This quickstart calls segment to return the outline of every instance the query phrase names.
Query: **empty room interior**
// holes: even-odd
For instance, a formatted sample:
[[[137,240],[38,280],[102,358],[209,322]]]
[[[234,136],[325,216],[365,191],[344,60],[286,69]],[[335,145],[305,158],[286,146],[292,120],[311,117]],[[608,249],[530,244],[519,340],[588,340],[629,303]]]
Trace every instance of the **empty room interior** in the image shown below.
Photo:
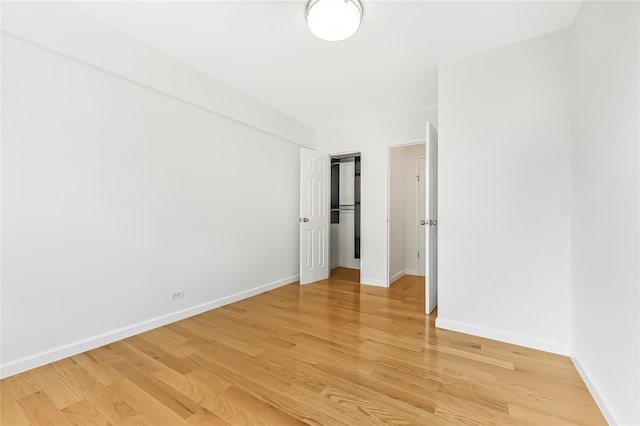
[[[5,425],[345,425],[368,424],[640,425],[640,2],[634,1],[482,1],[267,0],[261,1],[1,1],[1,143],[0,424]]]

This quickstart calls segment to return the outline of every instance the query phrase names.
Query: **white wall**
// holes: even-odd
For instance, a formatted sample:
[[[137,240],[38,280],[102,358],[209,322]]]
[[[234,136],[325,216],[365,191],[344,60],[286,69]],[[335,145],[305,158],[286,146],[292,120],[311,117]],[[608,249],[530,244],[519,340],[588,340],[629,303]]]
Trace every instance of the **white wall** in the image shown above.
[[[640,425],[640,374],[639,259],[640,255],[639,162],[639,36],[638,2],[599,2],[585,1],[582,6],[571,30],[572,63],[573,137],[572,179],[573,183],[572,247],[573,315],[572,356],[610,424]]]
[[[199,107],[270,134],[311,148],[315,147],[315,130],[258,101],[203,74],[166,55],[156,51],[107,25],[81,10],[73,6],[73,2],[2,2],[2,31],[70,56],[84,63],[115,74]]]
[[[570,224],[571,164],[570,106],[568,88],[568,32],[558,32],[445,64],[439,67],[439,301],[437,326],[568,355],[571,329]]]
[[[330,270],[335,268],[341,266],[339,257],[340,251],[340,223],[334,223],[330,225]]]
[[[201,75],[141,46],[94,22],[83,33],[85,47],[93,46],[94,52],[85,59],[84,50],[59,38],[66,28],[57,28],[28,3],[32,21],[42,23],[36,32],[2,36],[2,227],[1,374],[6,376],[296,280],[298,271],[299,146],[288,141],[315,134],[276,112],[238,95]],[[12,34],[21,33],[20,5],[3,6],[3,22],[10,21]],[[212,110],[221,97],[243,114],[230,119]],[[191,82],[189,89],[200,90],[201,102],[187,90],[165,86],[160,75],[167,71],[167,81]],[[275,127],[260,130],[258,114],[272,114]],[[170,292],[184,290],[184,299],[169,302]],[[132,53],[143,55],[147,69],[141,70]],[[64,13],[49,16],[64,23]],[[283,138],[272,134],[283,129]],[[33,35],[34,43],[24,39]]]
[[[362,194],[361,207],[361,283],[386,287],[387,273],[387,153],[389,145],[400,144],[413,141],[424,141],[427,121],[437,124],[437,113],[435,108],[385,118],[381,118],[358,122],[342,127],[319,130],[317,136],[317,150],[331,154],[361,152],[361,186]]]

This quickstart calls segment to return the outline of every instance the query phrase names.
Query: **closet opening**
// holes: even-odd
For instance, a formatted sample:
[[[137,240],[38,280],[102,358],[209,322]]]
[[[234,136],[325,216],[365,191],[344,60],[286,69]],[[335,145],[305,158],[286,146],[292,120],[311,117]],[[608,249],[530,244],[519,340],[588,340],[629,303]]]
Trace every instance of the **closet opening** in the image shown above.
[[[360,282],[361,212],[361,160],[360,153],[347,154],[331,156],[331,186],[330,255],[330,262],[331,276],[343,276],[351,281]]]

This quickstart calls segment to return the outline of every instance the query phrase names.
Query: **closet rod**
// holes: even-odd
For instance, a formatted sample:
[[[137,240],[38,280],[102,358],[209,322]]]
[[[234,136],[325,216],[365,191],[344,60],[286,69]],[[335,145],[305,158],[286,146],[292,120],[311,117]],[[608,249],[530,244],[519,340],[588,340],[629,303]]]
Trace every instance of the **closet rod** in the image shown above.
[[[352,157],[334,158],[332,158],[331,161],[332,164],[337,164],[341,163],[354,162],[356,157],[354,156],[350,156]]]

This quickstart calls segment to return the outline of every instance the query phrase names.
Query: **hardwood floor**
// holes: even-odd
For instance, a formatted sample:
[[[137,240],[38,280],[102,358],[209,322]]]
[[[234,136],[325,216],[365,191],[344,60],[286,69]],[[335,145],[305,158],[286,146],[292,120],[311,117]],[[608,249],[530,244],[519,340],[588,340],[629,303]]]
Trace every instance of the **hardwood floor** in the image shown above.
[[[324,425],[388,424],[411,425],[477,425],[484,424],[537,425],[606,424],[569,358],[435,328],[432,317],[424,316],[424,282],[417,277],[405,276],[388,289],[357,285],[357,271],[338,269],[331,279],[301,287],[296,283],[42,367],[4,379],[1,383],[1,425],[111,425],[128,424],[157,425],[286,425],[301,424]]]

